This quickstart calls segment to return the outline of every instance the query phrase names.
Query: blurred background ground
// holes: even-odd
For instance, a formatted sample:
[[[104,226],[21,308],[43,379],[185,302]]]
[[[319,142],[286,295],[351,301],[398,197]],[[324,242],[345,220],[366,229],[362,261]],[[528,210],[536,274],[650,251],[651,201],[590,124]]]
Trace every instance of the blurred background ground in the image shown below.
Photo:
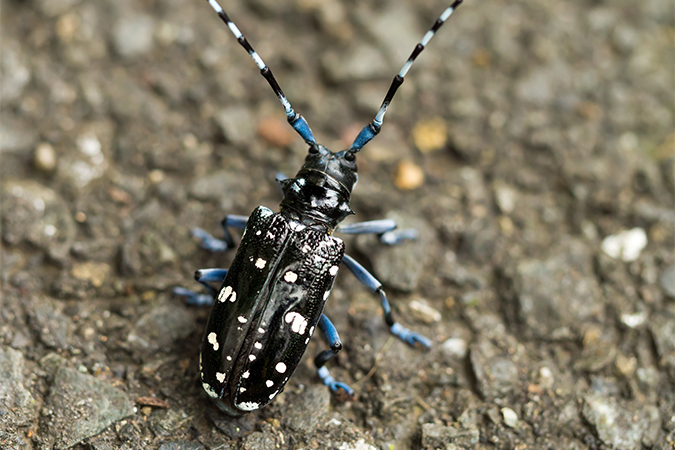
[[[316,338],[285,391],[272,404],[235,426],[217,413],[198,384],[198,349],[208,311],[187,307],[170,293],[174,284],[195,288],[191,273],[199,267],[226,267],[233,255],[213,255],[199,249],[189,230],[196,225],[217,234],[225,213],[248,214],[258,205],[277,206],[276,172],[295,173],[307,150],[286,124],[281,107],[254,65],[204,0],[1,1],[2,299],[0,305],[0,440],[2,448],[163,449],[331,448],[344,450],[429,448],[606,449],[672,448],[675,440],[674,74],[674,6],[670,0],[553,2],[532,0],[467,0],[431,43],[411,71],[387,115],[382,133],[358,155],[360,181],[353,198],[354,221],[390,217],[420,230],[421,239],[391,250],[368,239],[346,239],[348,250],[383,280],[400,321],[434,339],[434,348],[425,353],[389,340],[376,300],[344,270],[325,309],[343,336],[344,350],[331,365],[334,375],[357,389],[356,401],[337,403],[318,382],[309,358],[325,346]],[[446,4],[437,0],[228,1],[223,5],[276,75],[295,108],[307,118],[319,141],[335,151],[345,146],[376,111],[392,77]]]

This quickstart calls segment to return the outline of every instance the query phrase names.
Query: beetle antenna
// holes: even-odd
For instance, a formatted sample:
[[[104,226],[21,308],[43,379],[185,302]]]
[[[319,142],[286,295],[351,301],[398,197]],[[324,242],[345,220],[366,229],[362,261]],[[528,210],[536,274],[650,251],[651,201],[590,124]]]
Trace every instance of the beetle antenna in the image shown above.
[[[265,78],[277,96],[285,111],[289,123],[304,140],[310,146],[316,145],[316,141],[306,120],[300,114],[296,113],[280,87],[271,70],[260,57],[220,5],[214,0],[207,0],[210,5],[234,35],[239,43],[249,54],[260,70],[261,75]]]
[[[441,15],[416,46],[408,59],[400,71],[394,78],[384,99],[379,110],[372,122],[371,122],[364,127],[355,139],[348,151],[353,154],[358,152],[371,140],[379,133],[382,125],[384,116],[396,92],[403,82],[407,73],[416,59],[438,30],[445,22],[459,5],[464,1],[462,0],[455,0]]]

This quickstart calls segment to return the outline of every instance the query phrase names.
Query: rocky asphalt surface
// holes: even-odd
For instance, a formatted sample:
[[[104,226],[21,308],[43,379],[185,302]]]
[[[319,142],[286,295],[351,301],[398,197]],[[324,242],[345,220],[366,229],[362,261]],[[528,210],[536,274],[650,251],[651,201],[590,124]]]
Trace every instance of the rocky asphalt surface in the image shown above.
[[[370,237],[346,238],[348,251],[383,280],[398,320],[434,340],[431,351],[410,348],[389,336],[376,299],[343,269],[325,309],[341,333],[345,348],[330,364],[333,375],[356,389],[356,400],[333,399],[315,375],[311,357],[326,346],[317,335],[285,390],[271,405],[234,423],[218,413],[198,382],[198,352],[208,310],[187,306],[170,292],[177,285],[198,289],[191,276],[198,267],[227,267],[233,256],[202,251],[189,231],[196,226],[217,234],[224,214],[248,214],[258,205],[276,206],[280,198],[273,178],[278,171],[291,175],[301,166],[307,148],[286,123],[282,109],[257,69],[204,0],[57,0],[1,1],[0,103],[2,295],[0,302],[0,448],[5,449],[399,449],[671,449],[675,444],[675,126],[675,10],[669,0],[552,2],[532,0],[466,0],[420,57],[390,108],[381,133],[358,157],[360,180],[353,197],[354,221],[389,217],[420,231],[419,239],[391,249]],[[224,6],[274,72],[294,107],[307,118],[320,142],[335,150],[344,148],[375,113],[391,80],[421,36],[447,5],[437,0],[225,1]]]

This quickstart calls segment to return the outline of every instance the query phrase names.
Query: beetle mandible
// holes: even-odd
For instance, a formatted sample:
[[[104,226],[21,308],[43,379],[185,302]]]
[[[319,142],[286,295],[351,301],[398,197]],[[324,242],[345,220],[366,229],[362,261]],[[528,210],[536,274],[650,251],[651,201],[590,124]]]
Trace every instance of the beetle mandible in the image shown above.
[[[384,116],[395,94],[415,60],[438,30],[463,0],[456,0],[446,9],[417,45],[400,71],[394,78],[375,118],[362,129],[348,149],[334,153],[317,143],[306,120],[295,112],[270,70],[216,0],[207,0],[254,61],[284,107],[288,122],[310,147],[303,165],[294,178],[277,178],[284,195],[278,214],[263,206],[257,207],[249,217],[229,215],[222,221],[224,238],[220,241],[199,228],[192,232],[202,240],[202,247],[214,251],[224,251],[235,246],[227,228],[244,229],[242,240],[230,269],[202,269],[195,272],[195,279],[208,288],[209,294],[198,294],[183,288],[174,288],[175,293],[186,297],[191,304],[213,305],[203,339],[200,356],[200,377],[204,389],[223,412],[236,417],[263,407],[281,392],[300,360],[315,329],[321,330],[331,347],[317,355],[314,361],[320,378],[334,393],[340,390],[351,396],[353,389],[333,378],[324,364],[342,348],[337,330],[323,312],[341,262],[371,291],[380,297],[385,320],[392,334],[410,345],[431,346],[431,340],[402,326],[392,318],[391,309],[381,283],[360,264],[344,253],[344,243],[332,233],[361,234],[378,234],[383,243],[392,245],[415,236],[414,230],[397,230],[393,220],[378,220],[338,226],[344,218],[353,213],[348,202],[357,180],[356,154],[380,132]],[[211,282],[222,283],[219,291],[210,286]]]

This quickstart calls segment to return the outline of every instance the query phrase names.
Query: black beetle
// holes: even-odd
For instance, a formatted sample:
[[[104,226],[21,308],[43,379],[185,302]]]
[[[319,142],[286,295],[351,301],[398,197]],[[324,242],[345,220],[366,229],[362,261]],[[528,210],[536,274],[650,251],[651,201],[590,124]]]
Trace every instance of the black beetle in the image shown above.
[[[344,253],[344,242],[332,234],[336,231],[351,234],[377,234],[384,243],[393,244],[416,236],[413,230],[395,231],[396,224],[389,219],[337,226],[343,219],[353,213],[349,204],[351,193],[357,181],[356,153],[379,133],[387,108],[413,62],[462,0],[454,0],[417,45],[402,69],[395,77],[374,120],[363,128],[349,149],[334,153],[316,142],[306,120],[294,111],[269,69],[216,1],[207,0],[253,59],[285,108],[288,121],[310,147],[304,164],[294,178],[277,178],[284,195],[278,214],[260,205],[249,217],[228,215],[223,221],[224,240],[217,239],[199,228],[193,233],[202,239],[202,246],[213,251],[224,251],[234,246],[228,227],[244,229],[242,240],[230,269],[204,269],[196,272],[195,278],[209,289],[210,295],[200,294],[178,287],[176,293],[187,297],[191,304],[213,304],[200,353],[200,374],[203,387],[223,411],[232,416],[239,416],[263,407],[281,392],[300,360],[315,329],[322,331],[331,347],[314,358],[319,377],[334,393],[340,389],[350,396],[354,392],[348,385],[335,381],[324,364],[343,347],[336,329],[322,312],[341,263],[374,293],[380,296],[386,322],[393,334],[411,345],[431,346],[430,340],[394,322],[385,293],[380,282],[356,261]],[[211,287],[209,282],[223,282],[219,291]]]

